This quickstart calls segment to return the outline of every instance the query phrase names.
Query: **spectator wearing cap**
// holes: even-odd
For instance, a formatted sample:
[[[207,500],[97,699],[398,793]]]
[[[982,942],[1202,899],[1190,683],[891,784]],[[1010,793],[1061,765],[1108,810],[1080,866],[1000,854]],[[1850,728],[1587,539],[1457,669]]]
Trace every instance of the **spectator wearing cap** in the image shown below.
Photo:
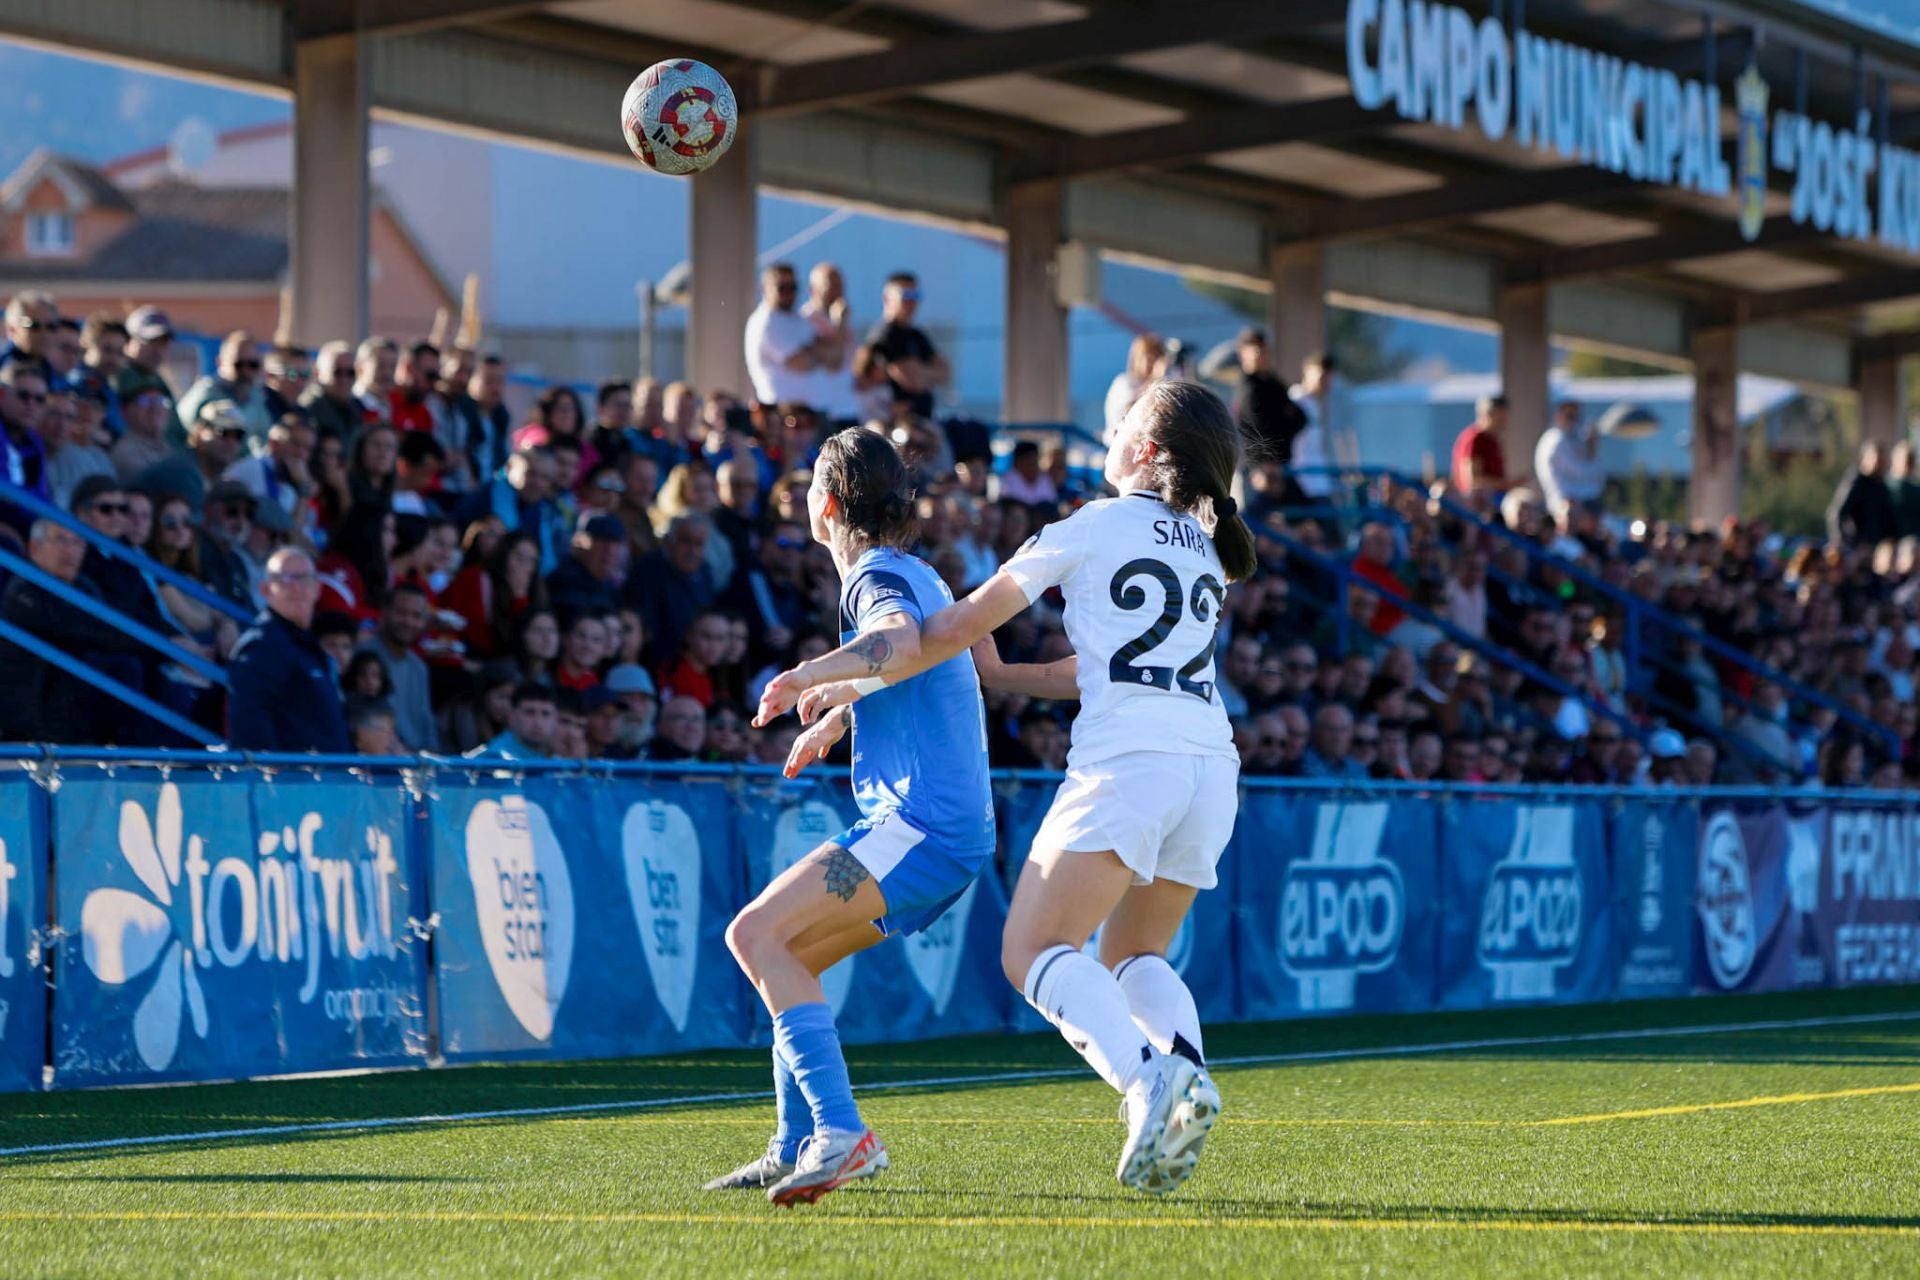
[[[91,383],[99,386],[103,394],[105,423],[114,440],[119,440],[126,428],[121,400],[116,389],[116,381],[126,363],[127,329],[123,321],[106,312],[97,312],[88,316],[82,329],[85,366]]]
[[[633,664],[614,665],[608,672],[602,687],[618,697],[625,712],[617,727],[618,747],[609,758],[632,759],[642,758],[654,734],[657,715],[658,697],[654,679],[644,668]]]
[[[1505,395],[1483,397],[1477,402],[1475,419],[1459,433],[1453,445],[1451,471],[1453,486],[1462,496],[1494,495],[1508,487],[1509,479],[1501,436],[1507,419],[1508,405]]]
[[[0,366],[8,366],[17,362],[33,366],[44,365],[47,342],[53,325],[59,318],[58,307],[52,295],[39,290],[23,290],[13,295],[5,310],[5,343],[0,348]]]
[[[44,500],[50,498],[46,451],[39,430],[48,402],[48,383],[38,362],[17,359],[0,368],[0,478]],[[24,536],[32,522],[32,516],[22,509],[0,503],[0,519]]]
[[[581,517],[575,528],[570,556],[548,579],[548,590],[554,608],[563,612],[584,610],[611,611],[618,607],[620,590],[628,567],[627,530],[614,515],[586,514]]]
[[[0,639],[0,740],[94,745],[125,736],[111,732],[117,721],[104,694],[29,649]],[[22,576],[14,576],[0,595],[0,618],[54,649],[136,684],[141,680],[147,651],[124,631]],[[99,599],[93,584],[80,575],[88,545],[79,535],[54,521],[42,519],[31,525],[27,556],[38,569],[88,598]]]
[[[176,447],[187,442],[187,422],[180,417],[174,392],[161,372],[175,334],[166,313],[149,306],[136,308],[126,320],[127,339],[125,364],[115,376],[114,389],[124,406],[145,391],[154,390],[164,397],[168,406],[166,437]]]
[[[234,330],[225,337],[219,350],[215,372],[201,377],[181,398],[178,410],[183,421],[196,421],[201,407],[210,402],[230,401],[240,418],[250,445],[263,448],[274,419],[268,408],[263,378],[263,365],[258,345],[250,331]]]
[[[1670,728],[1661,728],[1652,734],[1648,744],[1648,751],[1650,758],[1647,780],[1652,785],[1687,785],[1686,741],[1680,733]]]
[[[43,411],[39,429],[45,453],[45,472],[52,501],[59,506],[68,506],[77,486],[86,478],[107,478],[118,484],[116,472],[106,452],[93,442],[90,429],[82,416],[77,399],[71,392],[64,391],[50,397]]]
[[[624,599],[639,611],[655,663],[667,662],[678,655],[695,616],[712,604],[716,593],[705,547],[712,531],[709,519],[696,511],[685,511],[671,519],[660,547],[637,563],[624,586]]]
[[[361,643],[360,650],[374,652],[386,662],[393,682],[392,698],[400,740],[412,752],[437,751],[438,733],[430,698],[430,674],[426,664],[414,649],[428,628],[431,610],[426,592],[414,583],[394,583],[381,612],[376,633]]]
[[[917,418],[932,419],[934,410],[933,391],[951,380],[951,364],[937,350],[928,336],[914,323],[922,296],[917,277],[909,272],[896,272],[887,279],[883,288],[883,316],[867,336],[864,350],[869,353],[867,364],[890,386],[892,403],[905,402],[907,409]]]
[[[245,575],[251,597],[257,603],[263,603],[262,589],[270,557],[291,539],[293,528],[289,515],[278,503],[254,501],[244,507],[247,513],[244,526],[235,526],[227,541]]]
[[[524,681],[511,694],[507,728],[484,745],[466,753],[468,758],[497,758],[510,760],[549,759],[558,723],[555,691],[550,686]]]
[[[313,560],[290,546],[270,558],[260,589],[266,606],[236,642],[226,670],[233,687],[227,705],[228,741],[241,750],[276,750],[337,754],[351,750],[346,712],[334,666],[313,630],[313,611],[321,598],[321,583],[313,571]]]
[[[293,521],[309,510],[307,503],[316,487],[308,466],[316,440],[314,428],[301,416],[289,415],[275,422],[268,432],[266,449],[260,455],[240,458],[225,471],[223,479],[240,483],[260,504],[277,506]]]
[[[761,276],[761,301],[746,321],[744,337],[746,362],[755,395],[761,404],[810,403],[817,388],[816,372],[825,356],[833,354],[834,341],[818,332],[813,323],[798,310],[798,282],[794,268],[785,262],[766,267]]]
[[[248,427],[235,406],[229,401],[212,401],[201,406],[194,421],[187,452],[176,452],[138,473],[132,480],[133,486],[151,493],[177,493],[188,498],[196,510],[203,506],[211,489],[221,481],[226,471],[245,451]]]

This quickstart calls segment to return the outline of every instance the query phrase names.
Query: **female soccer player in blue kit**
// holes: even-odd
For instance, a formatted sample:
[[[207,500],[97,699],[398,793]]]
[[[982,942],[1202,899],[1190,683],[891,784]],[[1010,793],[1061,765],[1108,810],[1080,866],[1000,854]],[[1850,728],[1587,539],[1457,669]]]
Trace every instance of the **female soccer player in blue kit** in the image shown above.
[[[788,776],[820,757],[852,726],[855,732],[853,784],[862,820],[777,877],[730,924],[727,943],[773,1016],[778,1129],[764,1156],[707,1185],[711,1190],[765,1188],[774,1204],[811,1203],[839,1186],[887,1167],[886,1149],[860,1119],[834,1022],[818,978],[831,964],[894,935],[921,931],[954,904],[994,853],[995,827],[987,770],[985,717],[973,662],[964,650],[912,678],[874,692],[857,711],[837,709],[797,740],[787,763]],[[916,538],[913,495],[903,461],[883,436],[856,430],[839,433],[823,444],[808,497],[811,534],[831,549],[840,573],[842,638],[876,671],[899,644],[916,649],[924,622],[953,601],[934,569],[905,550]]]
[[[1240,433],[1221,400],[1196,383],[1160,382],[1147,388],[1109,442],[1105,476],[1121,496],[1094,502],[1044,529],[969,597],[929,620],[912,648],[900,643],[878,661],[866,637],[797,668],[770,685],[762,713],[798,698],[803,720],[953,659],[1054,587],[1060,587],[1075,657],[1046,667],[1001,667],[989,644],[976,652],[986,682],[1042,697],[1080,697],[1066,776],[1018,881],[1003,939],[1003,971],[1030,1001],[1122,1096],[1128,1131],[1117,1173],[1124,1184],[1152,1192],[1171,1191],[1191,1174],[1221,1102],[1205,1069],[1196,1003],[1164,955],[1199,890],[1216,885],[1215,865],[1231,836],[1237,809],[1238,759],[1213,673],[1215,638],[1226,585],[1250,577],[1257,565],[1253,538],[1229,494],[1244,452]],[[1099,962],[1080,950],[1097,927],[1102,931]]]

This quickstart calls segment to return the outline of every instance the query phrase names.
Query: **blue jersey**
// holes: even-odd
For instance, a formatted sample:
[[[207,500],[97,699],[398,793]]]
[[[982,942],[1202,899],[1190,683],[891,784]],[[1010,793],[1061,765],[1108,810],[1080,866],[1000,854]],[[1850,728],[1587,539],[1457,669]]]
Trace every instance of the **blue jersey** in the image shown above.
[[[977,676],[970,654],[963,653],[910,679],[866,695],[855,707],[852,774],[856,802],[867,819],[894,812],[956,853],[991,852],[996,838],[988,774],[985,717]],[[844,581],[841,598],[842,642],[850,641],[892,613],[905,613],[921,624],[954,600],[940,576],[921,558],[890,548],[873,548],[862,555]]]

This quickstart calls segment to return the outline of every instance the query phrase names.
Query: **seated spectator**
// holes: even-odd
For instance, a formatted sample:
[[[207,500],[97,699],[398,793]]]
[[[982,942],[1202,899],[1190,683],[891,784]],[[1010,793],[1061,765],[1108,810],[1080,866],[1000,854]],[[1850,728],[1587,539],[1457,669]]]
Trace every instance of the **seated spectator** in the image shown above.
[[[44,417],[48,400],[48,384],[39,362],[15,359],[0,367],[0,477],[44,500],[51,500],[45,445],[38,429]],[[24,538],[32,521],[32,514],[10,505],[0,505],[0,517]]]
[[[1367,630],[1376,637],[1385,637],[1395,629],[1406,616],[1405,612],[1391,601],[1395,598],[1404,599],[1407,595],[1406,585],[1395,571],[1396,553],[1392,531],[1384,523],[1370,522],[1362,527],[1359,548],[1351,564],[1351,570],[1357,576],[1382,588],[1385,593],[1373,607]]]
[[[360,650],[378,654],[386,663],[393,685],[390,697],[400,741],[409,753],[438,750],[438,734],[430,697],[430,677],[426,664],[414,650],[429,624],[430,610],[426,594],[415,585],[403,583],[394,586],[380,614],[376,633],[361,643]]]
[[[708,709],[705,758],[714,763],[746,764],[750,759],[752,743],[748,733],[748,716],[737,703],[717,702]]]
[[[273,419],[267,404],[259,349],[252,335],[243,329],[227,334],[220,347],[215,372],[199,378],[180,399],[178,413],[184,423],[198,420],[202,407],[213,402],[229,402],[241,421],[248,440],[263,445]]]
[[[389,703],[393,695],[393,683],[390,669],[381,654],[371,649],[360,649],[351,654],[341,673],[340,684],[343,697]]]
[[[488,515],[497,517],[506,531],[524,531],[533,537],[541,553],[539,572],[544,576],[558,568],[564,553],[565,532],[560,508],[553,499],[559,491],[559,465],[549,450],[533,448],[515,450],[502,472],[475,489],[455,511],[455,519],[464,525]]]
[[[553,669],[553,681],[558,688],[584,692],[599,683],[598,668],[610,650],[606,613],[587,609],[573,616],[564,630],[559,660]]]
[[[376,618],[392,586],[391,556],[398,541],[398,526],[395,516],[383,503],[372,501],[354,506],[332,532],[327,550],[318,561],[324,591],[323,608],[345,612],[366,623]],[[251,495],[241,494],[250,504]]]
[[[1445,781],[1458,784],[1479,783],[1487,781],[1481,769],[1481,748],[1478,740],[1461,734],[1451,734],[1444,739],[1444,750],[1439,776]]]
[[[247,426],[230,401],[214,401],[202,406],[189,431],[187,452],[175,451],[136,475],[131,484],[150,493],[178,493],[185,497],[197,512],[228,469],[246,449]]]
[[[352,699],[347,703],[346,716],[354,754],[366,756],[393,756],[402,754],[395,728],[394,713],[390,705],[380,699]]]
[[[1051,506],[1059,502],[1059,493],[1053,481],[1042,469],[1040,448],[1037,442],[1022,439],[1014,444],[1008,471],[1001,475],[997,495],[1000,500],[1018,501],[1030,506]]]
[[[1688,744],[1685,757],[1685,781],[1687,785],[1702,787],[1712,786],[1716,784],[1719,762],[1718,751],[1712,742],[1705,739],[1695,739]],[[1899,784],[1897,778],[1892,785],[1897,788]]]
[[[267,606],[236,642],[230,660],[229,741],[236,749],[265,752],[343,754],[352,747],[333,665],[311,630],[320,590],[313,563],[304,552],[284,548],[270,559],[261,590]]]
[[[162,390],[147,388],[122,404],[121,409],[125,429],[109,451],[109,457],[122,481],[131,482],[136,476],[174,456],[178,450],[165,436],[173,421],[172,402]]]
[[[468,620],[462,636],[468,655],[479,658],[497,658],[507,655],[517,620],[530,610],[547,608],[546,585],[539,575],[539,549],[532,535],[519,531],[504,534],[480,563],[471,556],[442,596],[441,604]]]
[[[683,695],[668,697],[659,715],[656,733],[648,748],[647,758],[656,761],[686,761],[699,759],[706,746],[706,710],[697,700]]]
[[[1246,717],[1249,710],[1247,691],[1252,689],[1257,680],[1262,653],[1262,647],[1257,637],[1243,635],[1235,637],[1229,647],[1222,664],[1216,687],[1222,703],[1230,718]]]
[[[809,544],[805,525],[784,520],[777,522],[759,544],[756,564],[737,574],[728,598],[729,605],[745,619],[753,658],[757,664],[789,652],[799,631],[805,626],[811,614],[811,604],[802,578],[803,557]]]
[[[1349,755],[1354,729],[1354,716],[1346,707],[1338,704],[1329,704],[1320,708],[1314,715],[1308,749],[1302,762],[1302,776],[1318,778],[1356,778],[1365,775]]]
[[[49,396],[40,420],[40,433],[45,453],[45,469],[51,500],[60,507],[70,507],[75,488],[86,478],[104,478],[117,485],[117,475],[108,454],[93,442],[91,429],[81,415],[77,399],[69,392]]]
[[[516,760],[534,760],[548,758],[557,726],[557,707],[554,689],[543,684],[525,681],[512,690],[507,728],[487,743],[466,753],[468,758]]]
[[[580,691],[562,686],[555,689],[554,696],[556,711],[554,732],[550,747],[551,757],[558,759],[583,760],[589,758],[586,734],[587,716],[585,697]]]
[[[434,342],[419,340],[410,344],[397,361],[394,387],[389,393],[389,422],[402,433],[432,433],[447,412],[437,390],[440,368],[440,352]]]
[[[346,476],[350,509],[364,506],[379,505],[391,509],[396,486],[399,436],[394,428],[383,422],[372,422],[363,427],[348,443],[346,457]]]
[[[350,439],[363,424],[363,411],[353,394],[354,371],[352,346],[344,341],[331,341],[321,347],[316,357],[314,381],[300,395],[298,404],[321,438]]]
[[[391,499],[394,510],[401,515],[425,516],[439,514],[438,492],[449,464],[447,451],[428,429],[414,429],[404,432],[397,442]]]
[[[725,615],[711,610],[696,616],[688,631],[686,642],[677,661],[663,673],[660,687],[665,697],[684,696],[692,698],[703,707],[710,707],[716,699],[715,673],[725,660],[729,643],[729,623]]]
[[[710,537],[710,524],[705,516],[689,511],[675,518],[668,527],[661,548],[635,566],[625,586],[625,597],[637,607],[650,642],[652,659],[661,665],[672,661],[680,654],[695,617],[710,606],[717,595],[705,553]]]
[[[555,612],[547,608],[533,608],[516,618],[512,654],[524,679],[551,685],[561,649],[561,632]]]
[[[1365,715],[1356,718],[1349,754],[1350,759],[1362,772],[1362,776],[1371,777],[1378,776],[1373,772],[1380,760],[1381,737],[1380,722],[1378,715]]]
[[[621,587],[626,578],[628,546],[626,530],[615,517],[605,514],[584,514],[576,524],[570,557],[549,577],[547,584],[554,607],[562,611],[594,610],[608,613],[617,607]]]
[[[496,660],[482,664],[457,694],[439,710],[440,740],[445,751],[464,755],[483,745],[507,729],[513,689],[520,683],[518,669],[510,662]]]
[[[1413,734],[1408,749],[1408,779],[1417,782],[1439,781],[1444,758],[1444,744],[1439,734],[1430,730],[1422,730]]]

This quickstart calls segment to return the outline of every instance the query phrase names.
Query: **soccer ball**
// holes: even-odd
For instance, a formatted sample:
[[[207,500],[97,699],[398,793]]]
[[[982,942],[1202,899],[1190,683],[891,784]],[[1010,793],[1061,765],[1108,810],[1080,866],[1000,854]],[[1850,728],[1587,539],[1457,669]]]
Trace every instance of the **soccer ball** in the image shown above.
[[[659,62],[638,76],[628,88],[622,107],[622,128],[632,153],[652,169],[668,175],[687,175],[707,169],[726,152],[738,132],[738,110],[732,88],[718,72],[693,58]]]

